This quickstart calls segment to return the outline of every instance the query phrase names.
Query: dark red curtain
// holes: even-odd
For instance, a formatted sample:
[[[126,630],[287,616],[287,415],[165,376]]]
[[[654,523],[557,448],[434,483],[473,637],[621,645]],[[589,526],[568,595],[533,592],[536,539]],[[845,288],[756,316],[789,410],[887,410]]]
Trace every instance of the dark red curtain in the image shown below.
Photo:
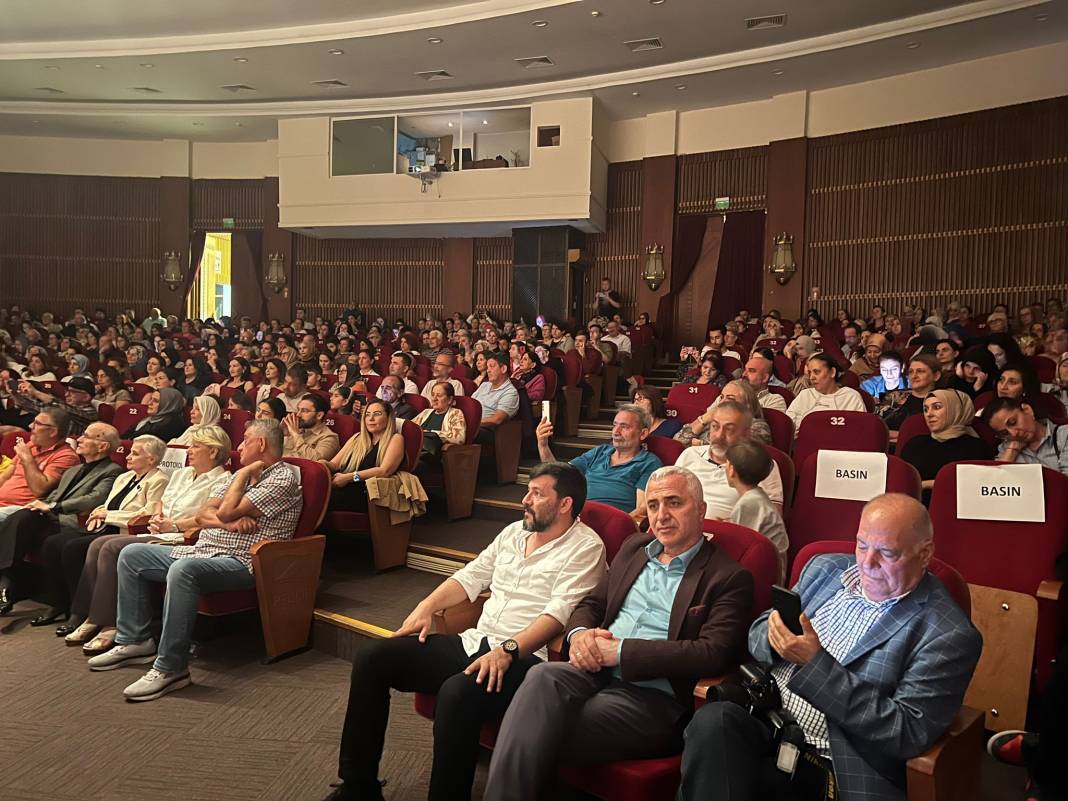
[[[766,214],[764,210],[728,213],[724,228],[715,287],[709,311],[708,326],[720,325],[733,318],[739,308],[746,307],[754,314],[760,309],[762,300],[764,237]]]
[[[698,261],[709,215],[685,215],[677,218],[675,237],[672,250],[673,256],[669,292],[661,297],[658,306],[656,321],[658,330],[674,348],[675,314],[676,297],[689,279]]]

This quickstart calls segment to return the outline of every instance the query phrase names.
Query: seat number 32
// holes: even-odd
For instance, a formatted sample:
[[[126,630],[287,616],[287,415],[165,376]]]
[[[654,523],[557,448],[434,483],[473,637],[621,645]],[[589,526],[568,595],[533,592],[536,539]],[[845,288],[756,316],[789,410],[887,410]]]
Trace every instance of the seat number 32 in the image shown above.
[[[845,426],[845,418],[841,416],[833,416],[829,418],[831,426]]]

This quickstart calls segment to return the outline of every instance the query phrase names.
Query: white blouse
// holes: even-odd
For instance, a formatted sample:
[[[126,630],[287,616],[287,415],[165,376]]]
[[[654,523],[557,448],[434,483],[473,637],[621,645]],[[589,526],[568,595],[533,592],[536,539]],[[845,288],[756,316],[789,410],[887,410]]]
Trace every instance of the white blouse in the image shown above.
[[[867,411],[860,393],[850,387],[841,387],[833,394],[823,394],[811,387],[801,391],[787,409],[788,416],[793,420],[795,428],[799,429],[803,420],[810,412],[820,410]]]
[[[175,472],[171,477],[161,499],[163,516],[171,520],[175,520],[190,516],[198,512],[207,500],[211,492],[219,485],[228,485],[233,476],[221,466],[217,466],[197,477],[194,467],[188,466]]]

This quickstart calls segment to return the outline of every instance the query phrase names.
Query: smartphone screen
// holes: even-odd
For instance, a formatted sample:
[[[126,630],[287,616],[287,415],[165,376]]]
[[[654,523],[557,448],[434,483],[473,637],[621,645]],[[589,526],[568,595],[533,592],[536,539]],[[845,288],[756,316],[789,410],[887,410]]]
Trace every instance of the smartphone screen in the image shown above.
[[[778,585],[772,585],[772,601],[773,607],[779,614],[787,628],[797,636],[803,633],[799,618],[802,611],[801,601],[800,597],[796,592]]]
[[[542,400],[542,420],[550,420],[550,402],[546,400]]]

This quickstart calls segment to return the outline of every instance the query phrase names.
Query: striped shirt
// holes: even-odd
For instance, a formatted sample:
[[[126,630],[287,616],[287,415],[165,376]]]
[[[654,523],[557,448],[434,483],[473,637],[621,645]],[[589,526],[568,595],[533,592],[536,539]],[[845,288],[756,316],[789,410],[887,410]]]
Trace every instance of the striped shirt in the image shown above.
[[[863,595],[859,565],[854,564],[842,573],[841,581],[843,586],[832,598],[816,611],[812,618],[812,625],[819,638],[823,650],[839,662],[845,658],[882,615],[891,609],[904,595],[874,603]],[[830,759],[831,755],[826,715],[788,689],[788,684],[798,665],[778,659],[771,672],[779,688],[784,709],[793,715],[804,730],[806,741],[817,749],[820,756]]]

